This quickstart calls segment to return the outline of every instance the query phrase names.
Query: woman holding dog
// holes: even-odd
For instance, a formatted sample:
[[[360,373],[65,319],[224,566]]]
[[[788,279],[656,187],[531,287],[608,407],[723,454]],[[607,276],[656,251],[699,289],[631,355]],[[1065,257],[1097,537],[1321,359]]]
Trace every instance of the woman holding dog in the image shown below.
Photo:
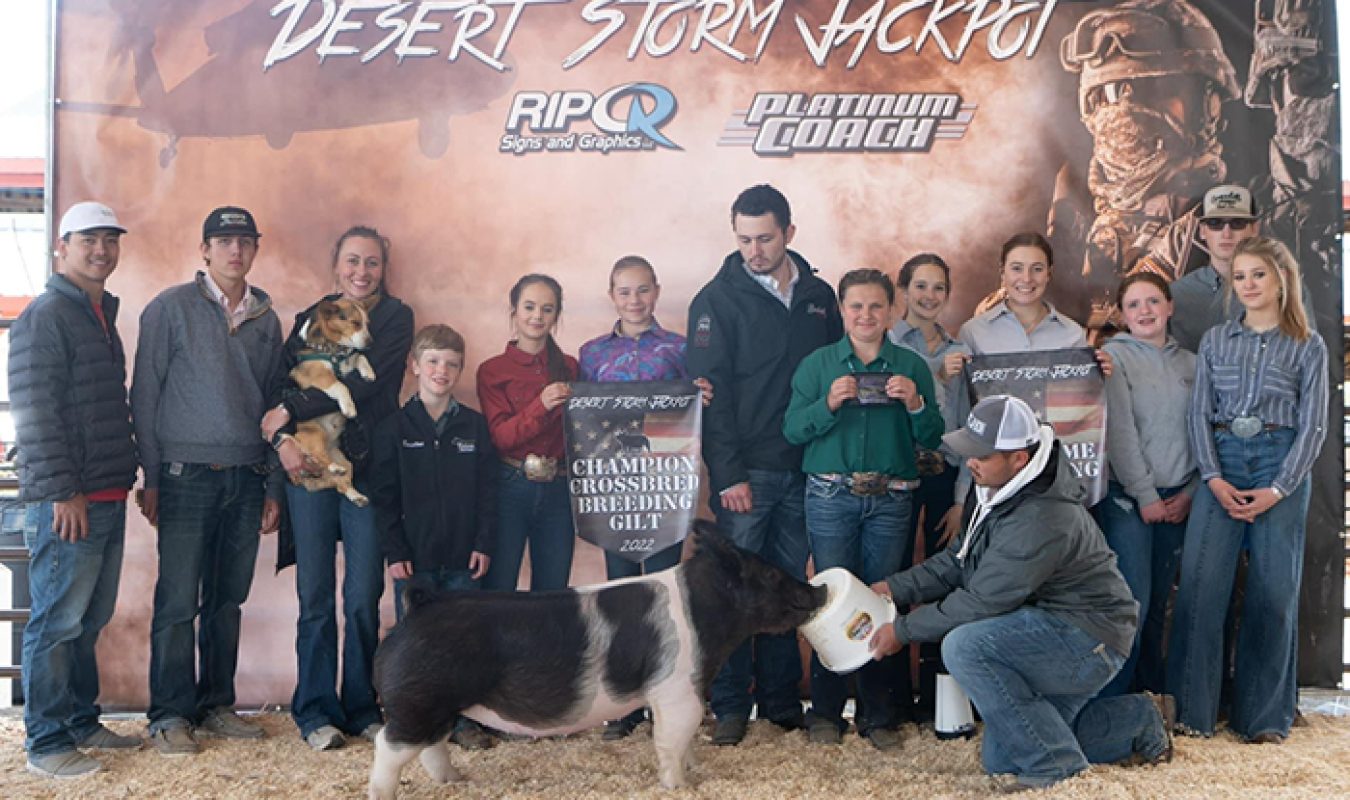
[[[487,590],[515,591],[527,542],[529,546],[532,591],[567,588],[572,564],[574,533],[566,475],[562,406],[572,392],[568,383],[578,376],[578,361],[563,353],[552,336],[562,310],[562,289],[556,280],[546,275],[530,274],[519,279],[509,293],[513,334],[503,353],[484,362],[477,372],[477,387],[481,408],[503,463],[499,491],[499,524],[497,546],[483,584]]]
[[[381,726],[381,714],[372,685],[373,658],[379,638],[379,603],[384,583],[382,553],[372,507],[359,506],[333,489],[311,492],[291,482],[286,488],[300,611],[297,629],[298,682],[292,701],[292,716],[306,742],[317,751],[341,748],[349,735],[372,739]],[[333,250],[332,268],[337,290],[298,314],[285,346],[286,370],[298,364],[307,345],[302,331],[321,301],[350,300],[365,311],[371,342],[364,351],[376,378],[368,381],[355,371],[341,379],[357,406],[357,417],[347,420],[342,449],[354,466],[356,488],[364,493],[369,434],[378,423],[399,409],[399,395],[414,330],[413,310],[385,291],[390,243],[372,227],[354,226],[340,236]],[[300,390],[290,385],[278,405],[263,418],[263,435],[272,441],[293,481],[305,470],[305,459],[296,442],[285,435],[296,423],[339,411],[336,401],[318,389]],[[342,581],[344,636],[339,693],[336,609],[335,549],[340,541],[343,551],[344,572]],[[288,564],[285,538],[279,546],[279,567]]]

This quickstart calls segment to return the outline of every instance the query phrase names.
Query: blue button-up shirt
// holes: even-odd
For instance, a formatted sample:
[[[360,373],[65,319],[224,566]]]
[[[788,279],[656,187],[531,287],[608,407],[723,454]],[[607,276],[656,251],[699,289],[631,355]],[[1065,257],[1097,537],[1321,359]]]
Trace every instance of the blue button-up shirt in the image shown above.
[[[1202,481],[1222,476],[1214,440],[1213,424],[1230,424],[1236,417],[1257,416],[1264,423],[1295,429],[1296,437],[1272,485],[1286,496],[1293,493],[1308,474],[1324,442],[1328,402],[1327,359],[1325,343],[1315,330],[1301,343],[1276,329],[1259,332],[1244,327],[1239,321],[1228,321],[1209,330],[1201,340],[1189,419],[1190,440]]]

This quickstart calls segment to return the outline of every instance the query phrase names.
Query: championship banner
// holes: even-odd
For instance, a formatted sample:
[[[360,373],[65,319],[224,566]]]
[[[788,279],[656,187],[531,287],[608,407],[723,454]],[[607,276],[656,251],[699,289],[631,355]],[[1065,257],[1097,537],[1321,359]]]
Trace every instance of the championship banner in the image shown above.
[[[699,390],[689,381],[574,383],[564,413],[571,504],[576,533],[583,539],[635,563],[684,540],[693,523],[700,490],[702,405]]]
[[[1005,394],[1015,396],[1028,403],[1041,421],[1051,425],[1062,445],[1062,454],[1089,494],[1084,504],[1090,508],[1106,495],[1108,478],[1106,444],[1107,413],[1104,377],[1091,348],[1066,349],[974,356],[965,367],[972,405],[987,396]]]

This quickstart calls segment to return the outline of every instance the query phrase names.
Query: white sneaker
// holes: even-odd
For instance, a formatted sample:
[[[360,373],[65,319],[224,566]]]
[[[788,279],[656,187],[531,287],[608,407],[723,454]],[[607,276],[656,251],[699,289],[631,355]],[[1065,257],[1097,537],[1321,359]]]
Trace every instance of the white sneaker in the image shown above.
[[[308,734],[305,738],[306,743],[316,751],[325,751],[338,749],[346,745],[346,740],[342,732],[332,725],[324,725]]]

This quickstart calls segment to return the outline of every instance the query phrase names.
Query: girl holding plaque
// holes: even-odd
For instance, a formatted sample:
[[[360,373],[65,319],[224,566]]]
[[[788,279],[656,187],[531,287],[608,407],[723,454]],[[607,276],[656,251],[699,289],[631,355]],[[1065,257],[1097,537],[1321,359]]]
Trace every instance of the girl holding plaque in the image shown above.
[[[1108,459],[1111,477],[1106,496],[1093,510],[1110,546],[1117,555],[1117,564],[1139,605],[1139,622],[1132,651],[1116,677],[1101,690],[1101,696],[1123,695],[1137,688],[1163,692],[1163,644],[1166,607],[1178,568],[1187,515],[1198,483],[1187,434],[1187,416],[1195,373],[1195,354],[1183,349],[1167,332],[1174,308],[1168,282],[1153,272],[1135,272],[1121,282],[1116,301],[1128,332],[1116,335],[1104,345],[1118,367],[1106,382]]]
[[[1229,284],[1233,302],[1242,303],[1243,316],[1207,330],[1201,341],[1189,416],[1190,439],[1201,481],[1186,529],[1180,582],[1167,667],[1167,687],[1177,698],[1179,729],[1191,735],[1212,736],[1216,726],[1223,659],[1223,628],[1240,550],[1248,547],[1249,562],[1236,655],[1229,728],[1249,743],[1278,744],[1287,736],[1296,711],[1296,632],[1311,467],[1324,442],[1328,398],[1326,346],[1310,325],[1302,301],[1301,270],[1287,246],[1266,236],[1241,242],[1235,253]]]
[[[477,374],[477,392],[491,435],[503,463],[500,477],[498,542],[483,584],[489,590],[512,591],[516,588],[527,540],[529,545],[532,591],[567,588],[572,564],[574,533],[565,469],[562,407],[571,392],[569,382],[577,378],[577,360],[563,353],[552,336],[562,310],[562,287],[548,275],[530,274],[519,279],[510,291],[511,319],[515,335],[502,353],[482,363]]]
[[[927,363],[912,350],[895,345],[886,338],[895,289],[889,277],[876,269],[858,269],[845,274],[837,288],[846,336],[806,356],[793,375],[791,397],[782,429],[788,442],[805,447],[802,470],[807,474],[804,503],[806,520],[816,571],[843,567],[869,585],[901,569],[909,538],[913,491],[918,485],[916,447],[936,449],[944,429]],[[890,676],[897,665],[889,660],[869,663],[856,671],[858,709],[855,720],[859,733],[880,750],[892,750],[900,744]],[[808,724],[810,741],[817,744],[838,744],[847,725],[842,717],[849,676],[831,673],[814,654],[811,667],[812,710]]]

